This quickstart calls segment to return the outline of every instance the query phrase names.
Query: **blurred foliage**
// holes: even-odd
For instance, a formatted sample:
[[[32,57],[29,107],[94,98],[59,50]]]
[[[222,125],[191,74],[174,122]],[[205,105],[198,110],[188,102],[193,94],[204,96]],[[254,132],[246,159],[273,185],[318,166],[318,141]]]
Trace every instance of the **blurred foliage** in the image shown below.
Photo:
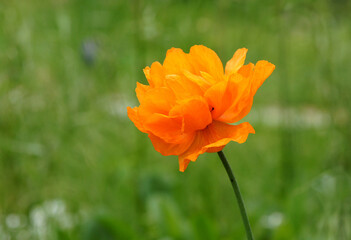
[[[295,1],[273,0],[164,1],[64,0],[0,1],[0,239],[244,239],[244,231],[233,193],[224,170],[216,154],[204,154],[183,173],[179,173],[176,157],[163,157],[155,151],[145,135],[137,131],[126,115],[126,107],[138,104],[134,92],[136,81],[146,82],[141,69],[155,61],[163,61],[167,49],[178,46],[186,51],[194,44],[203,44],[215,50],[225,63],[238,47],[249,48],[247,61],[268,60],[277,65],[276,70],[258,93],[252,111],[245,119],[256,128],[256,135],[251,135],[243,146],[231,142],[225,150],[239,181],[257,240],[279,239],[342,240],[351,239],[351,129],[349,125],[351,110],[351,71],[350,64],[351,46],[351,2],[347,0]]]

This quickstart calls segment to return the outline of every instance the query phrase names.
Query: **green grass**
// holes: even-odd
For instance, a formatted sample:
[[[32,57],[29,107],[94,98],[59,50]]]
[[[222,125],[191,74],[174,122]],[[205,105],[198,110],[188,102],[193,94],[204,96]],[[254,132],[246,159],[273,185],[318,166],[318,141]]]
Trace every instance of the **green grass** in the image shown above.
[[[231,187],[217,154],[204,154],[183,173],[178,172],[178,162],[176,156],[164,157],[155,151],[146,135],[138,132],[126,115],[126,106],[137,106],[134,90],[137,81],[146,82],[141,69],[155,61],[163,61],[167,49],[180,46],[186,53],[193,44],[203,44],[216,51],[225,64],[237,48],[245,47],[249,49],[247,61],[268,60],[276,65],[275,72],[257,93],[252,111],[244,120],[251,122],[257,132],[244,144],[230,143],[224,150],[238,179],[257,240],[332,240],[351,239],[351,129],[349,125],[351,115],[350,48],[351,36],[350,1],[223,1],[112,1],[66,1],[14,0],[0,2],[0,239],[245,239],[244,230]],[[82,50],[86,46],[92,51],[93,61],[84,60]]]

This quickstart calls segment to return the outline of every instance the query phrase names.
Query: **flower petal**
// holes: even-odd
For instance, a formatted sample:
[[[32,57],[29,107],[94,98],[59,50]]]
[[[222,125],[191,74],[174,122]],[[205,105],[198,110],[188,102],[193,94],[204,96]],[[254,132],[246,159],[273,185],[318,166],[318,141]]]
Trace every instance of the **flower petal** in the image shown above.
[[[178,100],[181,99],[190,98],[190,97],[203,95],[203,92],[199,86],[199,85],[194,82],[183,76],[174,74],[169,74],[171,75],[166,75],[166,78],[165,83],[168,88],[171,89]]]
[[[194,45],[196,46],[191,47],[189,55],[195,69],[195,70],[194,74],[199,75],[201,75],[201,71],[209,74],[217,81],[221,81],[223,78],[223,66],[221,61],[217,55],[214,51],[202,45]]]
[[[167,51],[166,57],[163,63],[163,67],[164,67],[166,74],[180,74],[185,70],[192,72],[194,71],[190,61],[189,60],[188,54],[184,53],[182,49],[176,48],[172,48]]]
[[[182,140],[183,130],[183,117],[181,116],[170,117],[162,114],[156,113],[154,113],[146,119],[144,119],[143,126],[148,132],[153,134],[160,138],[169,143],[177,143]]]
[[[212,119],[209,107],[207,101],[203,97],[198,96],[179,101],[177,105],[172,108],[169,114],[171,116],[184,116],[184,132],[191,132],[203,129],[212,122]]]
[[[148,83],[151,77],[150,76],[150,66],[149,68],[148,66],[144,68],[143,71],[145,76],[148,81]]]
[[[161,154],[165,156],[174,155],[179,155],[186,151],[192,143],[194,139],[195,135],[194,133],[184,134],[180,140],[179,139],[179,143],[170,143],[166,142],[160,138],[151,133],[150,132],[149,137],[156,151],[160,152]]]
[[[149,70],[147,68],[144,72],[149,83],[151,87],[161,87],[164,85],[164,81],[165,75],[163,67],[159,62],[154,62]],[[150,71],[149,72],[149,73],[146,72]],[[149,75],[149,79],[148,77]]]
[[[263,60],[256,62],[256,64],[254,70],[254,74],[253,78],[252,89],[251,91],[253,95],[255,94],[257,90],[263,83],[272,73],[275,68],[275,65],[267,61]]]
[[[178,158],[179,164],[179,171],[184,172],[190,162],[190,160],[182,158]]]
[[[249,123],[245,122],[238,125],[231,125],[221,122],[215,121],[202,131],[198,131],[192,144],[184,153],[179,156],[179,162],[184,164],[180,166],[180,171],[184,171],[186,166],[185,166],[184,162],[189,161],[196,161],[199,155],[207,151],[221,150],[225,145],[231,141],[235,141],[239,143],[245,142],[247,138],[249,133],[255,133],[254,129]]]
[[[242,75],[244,78],[248,78],[252,76],[253,74],[255,65],[252,63],[248,63],[250,64],[244,65],[238,70],[238,74]]]
[[[207,90],[211,85],[211,83],[209,82],[201,76],[197,75],[185,70],[186,71],[183,71],[184,76],[189,80],[196,84],[202,91],[203,92]]]
[[[136,92],[137,97],[139,101],[139,103],[144,101],[144,97],[145,97],[147,92],[151,89],[150,86],[142,84],[138,82],[137,81],[137,86],[135,90]]]
[[[213,119],[218,120],[224,122],[233,123],[232,121],[228,121],[232,116],[236,116],[240,111],[235,110],[239,102],[240,103],[245,92],[250,92],[250,78],[244,78],[240,73],[235,73],[230,75],[228,81],[222,81],[208,89],[205,94],[206,99],[209,103],[209,105],[213,107],[212,115]]]
[[[224,101],[225,98],[227,98],[226,93],[227,85],[228,85],[227,81],[222,81],[218,83],[209,88],[205,93],[204,97],[205,97],[209,105],[213,108],[212,113],[212,115],[213,119],[217,119],[225,110],[230,104],[230,100],[228,101],[229,100]]]
[[[130,119],[140,131],[145,133],[146,131],[146,130],[143,126],[142,122],[139,117],[138,112],[138,107],[130,108],[132,107],[127,107],[127,112],[128,116]]]
[[[249,50],[245,48],[241,48],[236,51],[233,56],[227,63],[225,69],[225,74],[226,76],[230,76],[232,73],[236,73],[243,65],[245,61],[247,51]]]
[[[218,82],[215,78],[214,80],[214,77],[206,72],[200,71],[201,77],[206,81],[212,85],[217,83]]]
[[[248,77],[250,83],[249,88],[251,89],[244,89],[242,93],[238,102],[234,102],[232,106],[223,113],[218,119],[220,121],[232,123],[239,121],[247,115],[250,111],[253,103],[254,95],[256,94],[257,90],[273,71],[275,67],[274,65],[266,61],[258,61],[252,71],[250,66],[246,65],[241,68],[238,73]]]
[[[137,90],[137,94],[140,104],[140,116],[143,118],[147,118],[150,114],[155,113],[159,113],[167,115],[172,107],[175,105],[176,98],[173,92],[169,89],[165,87],[157,88],[151,88],[147,91],[143,91],[146,89],[140,86],[142,85],[138,85]]]

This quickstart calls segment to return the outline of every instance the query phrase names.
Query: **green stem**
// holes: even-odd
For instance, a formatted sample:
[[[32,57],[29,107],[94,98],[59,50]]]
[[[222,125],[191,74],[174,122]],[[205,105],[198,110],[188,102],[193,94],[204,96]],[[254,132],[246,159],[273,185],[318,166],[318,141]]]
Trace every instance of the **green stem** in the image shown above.
[[[230,166],[223,152],[219,150],[218,154],[227,173],[233,188],[238,203],[242,218],[245,227],[247,238],[249,240],[254,240],[248,217],[246,211],[242,197],[239,188],[238,184]]]

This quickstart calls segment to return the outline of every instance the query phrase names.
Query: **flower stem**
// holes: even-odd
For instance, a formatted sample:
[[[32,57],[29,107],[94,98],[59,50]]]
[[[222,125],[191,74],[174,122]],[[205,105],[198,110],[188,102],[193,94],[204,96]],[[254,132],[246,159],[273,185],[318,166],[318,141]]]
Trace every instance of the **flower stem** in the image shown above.
[[[247,238],[249,240],[254,240],[248,217],[246,211],[242,197],[239,188],[238,184],[230,166],[223,152],[219,150],[218,154],[227,173],[233,188],[241,214],[243,222],[245,227]]]

